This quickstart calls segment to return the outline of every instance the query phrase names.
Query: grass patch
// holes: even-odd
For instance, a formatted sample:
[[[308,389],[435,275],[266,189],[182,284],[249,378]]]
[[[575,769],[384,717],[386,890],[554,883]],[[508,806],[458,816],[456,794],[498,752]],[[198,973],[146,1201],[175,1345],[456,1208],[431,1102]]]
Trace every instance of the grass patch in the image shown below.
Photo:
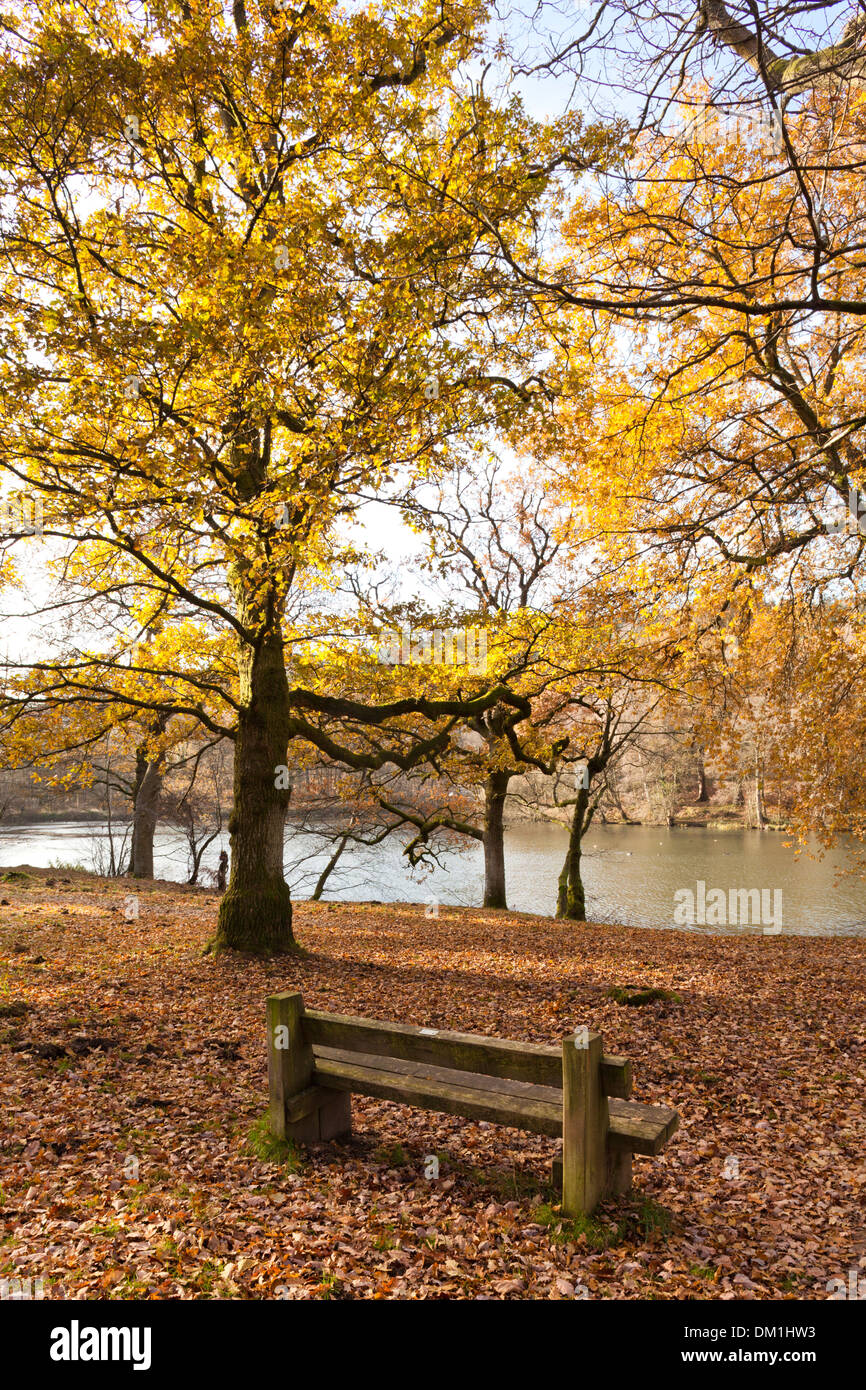
[[[551,1181],[540,1177],[534,1172],[519,1169],[513,1166],[509,1168],[482,1167],[440,1151],[437,1155],[440,1162],[440,1177],[444,1176],[446,1162],[448,1173],[461,1180],[468,1181],[498,1196],[503,1200],[515,1200],[550,1197],[554,1192]]]
[[[396,1143],[389,1146],[379,1146],[374,1153],[374,1157],[379,1161],[385,1163],[393,1169],[407,1164],[408,1158],[401,1144]]]
[[[532,1211],[531,1218],[534,1223],[548,1228],[553,1242],[557,1244],[578,1243],[584,1238],[584,1243],[594,1250],[601,1251],[621,1243],[626,1233],[627,1221],[612,1222],[603,1218],[583,1215],[572,1218],[563,1215],[560,1206],[544,1202]]]
[[[673,1224],[673,1214],[667,1209],[647,1196],[634,1201],[626,1223],[630,1231],[647,1241],[656,1236],[663,1238],[670,1234]]]
[[[221,1265],[213,1260],[207,1260],[198,1270],[193,1281],[193,1286],[198,1290],[197,1297],[201,1299],[207,1299],[226,1296],[220,1290],[222,1284],[221,1271]]]
[[[301,1156],[296,1146],[290,1141],[280,1139],[273,1135],[270,1129],[269,1118],[267,1114],[254,1123],[249,1132],[244,1151],[264,1162],[280,1164],[291,1173],[298,1172],[302,1165]]]
[[[570,1218],[564,1215],[559,1204],[543,1203],[532,1210],[531,1219],[534,1223],[547,1227],[555,1244],[582,1243],[594,1250],[602,1251],[622,1243],[627,1237],[644,1244],[654,1237],[666,1237],[672,1229],[673,1217],[670,1212],[652,1199],[645,1197],[632,1200],[625,1215],[617,1219],[598,1215]]]
[[[472,1168],[469,1175],[480,1185],[494,1191],[503,1199],[512,1200],[524,1197],[533,1197],[551,1191],[551,1184],[533,1173],[519,1170],[515,1168],[508,1170],[495,1169],[491,1170]]]

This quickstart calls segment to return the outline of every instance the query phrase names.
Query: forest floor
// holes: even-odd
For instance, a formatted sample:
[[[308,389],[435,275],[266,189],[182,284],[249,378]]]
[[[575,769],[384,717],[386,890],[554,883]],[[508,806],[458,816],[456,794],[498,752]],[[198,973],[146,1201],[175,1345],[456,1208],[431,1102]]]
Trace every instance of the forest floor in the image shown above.
[[[866,1086],[866,940],[755,936],[725,937],[600,925],[577,926],[511,913],[445,908],[428,920],[421,905],[299,904],[295,932],[308,955],[271,962],[203,954],[218,912],[216,895],[168,884],[136,885],[140,916],[127,921],[129,882],[26,868],[0,874],[0,1279],[42,1279],[45,1298],[555,1299],[568,1298],[825,1298],[853,1270],[866,1270],[862,1100]],[[636,1158],[632,1196],[605,1204],[591,1221],[563,1223],[548,1181],[554,1140],[366,1098],[353,1098],[354,1137],[293,1157],[270,1148],[262,1125],[267,1101],[264,1015],[267,994],[299,988],[310,1007],[551,1044],[583,1022],[604,1034],[605,1049],[632,1059],[636,1099],[675,1106],[681,1127],[658,1159]],[[608,991],[639,983],[674,995],[638,1008],[617,1002]],[[439,1156],[439,1178],[425,1178],[428,1155]]]

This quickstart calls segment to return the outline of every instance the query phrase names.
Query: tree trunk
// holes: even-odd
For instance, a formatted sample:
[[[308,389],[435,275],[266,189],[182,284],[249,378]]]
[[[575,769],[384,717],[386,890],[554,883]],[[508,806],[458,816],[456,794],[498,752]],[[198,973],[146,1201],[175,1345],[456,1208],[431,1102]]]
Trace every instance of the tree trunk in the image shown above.
[[[625,824],[640,824],[639,820],[632,818],[624,806],[614,776],[608,778],[607,788],[608,792],[614,805],[621,815]]]
[[[485,784],[485,813],[483,839],[485,867],[484,907],[507,908],[506,895],[504,847],[504,808],[511,772],[497,771],[488,775]]]
[[[709,798],[703,748],[698,748],[697,755],[698,793],[697,795],[696,804],[702,804],[708,802]]]
[[[255,646],[241,645],[239,664],[241,701],[235,745],[232,813],[228,822],[231,852],[231,871],[228,888],[220,904],[214,950],[231,948],[263,955],[281,954],[294,949],[291,895],[283,874],[285,821],[290,792],[277,771],[286,765],[290,713],[288,685],[279,621],[269,612],[262,622]]]
[[[320,874],[311,897],[312,902],[320,900],[328,878],[336,866],[349,840],[349,833],[347,832],[340,837],[331,856]]]
[[[105,788],[106,792],[106,824],[110,858],[109,859],[108,874],[112,877],[116,876],[117,870],[117,862],[115,857],[110,780],[111,762],[109,757],[106,772]]]
[[[155,831],[158,819],[158,804],[163,781],[163,760],[160,754],[155,758],[149,758],[144,748],[139,748],[137,752],[135,786],[133,802],[133,822],[130,855],[130,872],[134,878],[150,879],[154,878],[154,863],[153,852]]]
[[[756,751],[755,758],[754,789],[755,813],[755,827],[762,830],[766,829],[766,822],[764,808],[764,795],[763,772],[761,761]]]
[[[565,861],[559,877],[556,918],[585,922],[585,896],[581,873],[581,859],[582,839],[593,817],[589,807],[589,789],[580,787],[574,807]]]
[[[220,833],[221,827],[219,827],[212,834],[204,839],[201,843],[197,843],[193,833],[188,839],[191,869],[187,882],[190,885],[196,885],[202,858],[205,852]]]

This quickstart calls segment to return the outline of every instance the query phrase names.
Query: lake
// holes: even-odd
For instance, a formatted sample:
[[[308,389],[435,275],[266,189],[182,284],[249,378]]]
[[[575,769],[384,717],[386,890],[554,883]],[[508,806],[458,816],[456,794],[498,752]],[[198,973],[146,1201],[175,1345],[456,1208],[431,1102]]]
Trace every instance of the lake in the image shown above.
[[[785,847],[785,836],[774,832],[643,826],[599,826],[586,839],[583,865],[589,918],[639,926],[717,932],[762,931],[753,915],[745,928],[704,915],[709,925],[675,922],[676,905],[690,892],[697,902],[717,890],[764,890],[763,904],[781,904],[781,934],[866,936],[866,881],[841,874],[851,864],[854,844],[846,839],[818,862]],[[411,872],[402,857],[400,841],[392,839],[375,848],[351,847],[328,881],[325,899],[436,902],[470,907],[482,902],[483,864],[481,847],[474,842],[464,850],[445,850],[431,870]],[[514,825],[505,833],[508,904],[515,911],[551,915],[555,908],[556,884],[568,840],[563,827],[535,823]],[[107,861],[105,827],[96,822],[68,822],[0,827],[0,866],[23,864],[45,867],[64,865],[102,871]],[[328,855],[322,837],[288,832],[285,870],[296,897],[308,896]],[[167,827],[158,831],[155,843],[155,871],[158,877],[182,881],[187,877],[185,844],[180,834]],[[221,846],[228,846],[227,834],[207,850],[203,867],[214,870]]]

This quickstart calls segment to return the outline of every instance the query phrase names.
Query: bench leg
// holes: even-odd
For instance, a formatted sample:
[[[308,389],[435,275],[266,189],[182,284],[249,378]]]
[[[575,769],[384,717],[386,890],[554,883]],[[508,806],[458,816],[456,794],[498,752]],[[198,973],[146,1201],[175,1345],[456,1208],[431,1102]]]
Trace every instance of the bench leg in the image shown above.
[[[312,1144],[325,1140],[347,1136],[351,1133],[351,1098],[349,1093],[318,1086],[313,1086],[288,1098],[284,1109],[285,1121],[285,1138],[302,1144]]]
[[[591,1214],[603,1194],[607,1170],[606,1153],[609,1122],[607,1099],[603,1092],[601,1069],[602,1039],[599,1034],[591,1034],[579,1045],[574,1035],[563,1039],[563,1150],[562,1165],[563,1179],[562,1210],[565,1215]]]
[[[303,1001],[300,992],[285,992],[268,998],[267,1005],[270,1130],[277,1137],[306,1145],[351,1134],[351,1098],[348,1092],[315,1088],[312,1084],[315,1060],[313,1051],[303,1034]],[[292,1113],[297,1117],[289,1120]]]
[[[302,1028],[303,1000],[299,992],[282,992],[267,999],[267,1032],[269,1088],[269,1119],[271,1132],[277,1138],[308,1142],[318,1138],[318,1122],[315,1111],[292,1122],[287,1121],[288,1103],[311,1086],[314,1058],[312,1049],[305,1041]]]
[[[561,1194],[562,1188],[562,1176],[563,1170],[562,1155],[557,1153],[552,1160],[551,1171],[551,1179],[554,1189]]]
[[[292,1122],[286,1122],[284,1137],[287,1141],[304,1145],[319,1142],[319,1112],[315,1110],[299,1120]]]
[[[352,1127],[351,1110],[351,1096],[349,1092],[333,1091],[333,1098],[324,1103],[317,1112],[320,1141],[349,1137]]]
[[[610,1195],[623,1195],[629,1192],[632,1186],[632,1155],[631,1151],[615,1150],[609,1150],[607,1156],[607,1167],[605,1192]]]
[[[633,1184],[632,1167],[632,1155],[629,1151],[615,1150],[608,1152],[606,1179],[604,1194],[612,1196],[625,1195],[630,1191]],[[563,1168],[562,1155],[558,1154],[552,1159],[551,1180],[554,1189],[561,1194],[562,1190]]]

